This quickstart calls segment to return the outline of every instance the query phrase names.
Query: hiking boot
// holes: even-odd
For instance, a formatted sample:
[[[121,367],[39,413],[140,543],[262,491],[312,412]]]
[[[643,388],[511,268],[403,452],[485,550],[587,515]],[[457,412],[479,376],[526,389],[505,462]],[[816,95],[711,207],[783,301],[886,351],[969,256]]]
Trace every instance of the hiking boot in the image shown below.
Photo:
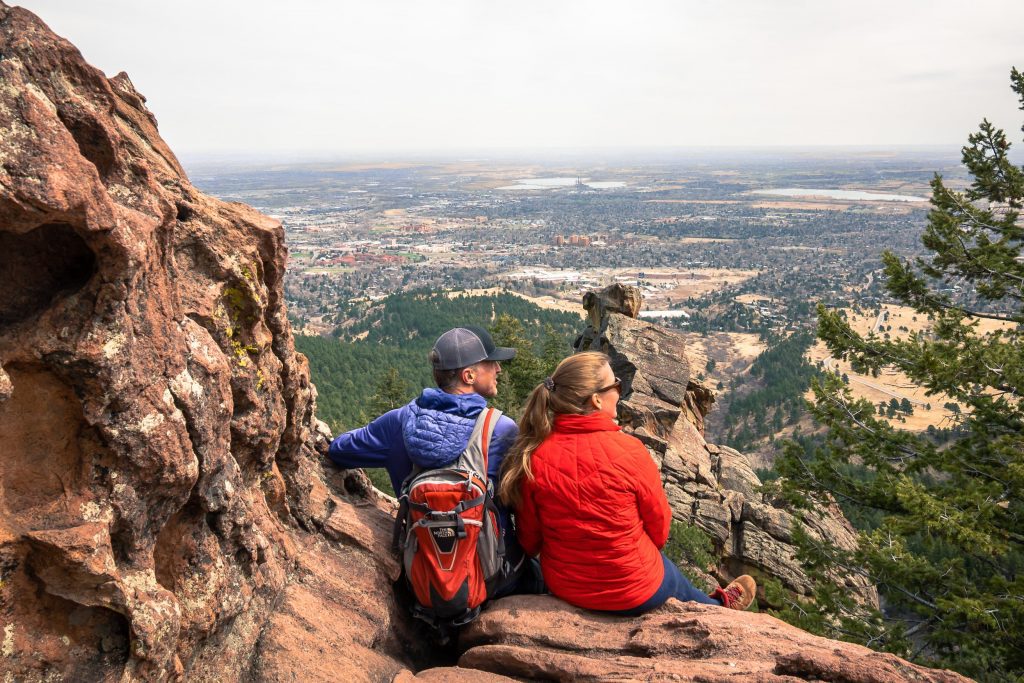
[[[756,583],[750,575],[741,575],[727,585],[725,589],[716,588],[710,597],[720,600],[725,607],[737,610],[746,610],[752,605],[756,595]]]

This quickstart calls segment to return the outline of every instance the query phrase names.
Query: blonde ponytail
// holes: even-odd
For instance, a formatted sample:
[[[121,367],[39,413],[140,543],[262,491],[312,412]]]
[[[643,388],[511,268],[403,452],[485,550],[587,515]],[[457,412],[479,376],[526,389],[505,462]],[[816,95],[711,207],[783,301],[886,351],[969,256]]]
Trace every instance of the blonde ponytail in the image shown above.
[[[587,352],[570,356],[563,360],[549,378],[537,386],[528,397],[519,425],[519,433],[516,441],[505,456],[502,463],[498,496],[506,505],[515,508],[522,502],[521,485],[524,477],[533,478],[531,463],[533,453],[550,434],[553,427],[554,416],[560,414],[582,414],[589,411],[588,402],[591,395],[599,388],[601,371],[609,362],[609,356],[598,352]]]
[[[517,507],[521,501],[521,482],[524,477],[532,478],[531,457],[533,452],[551,432],[552,424],[548,403],[549,392],[543,383],[535,388],[528,397],[519,425],[519,433],[516,441],[504,458],[501,467],[501,479],[497,496],[508,506]]]

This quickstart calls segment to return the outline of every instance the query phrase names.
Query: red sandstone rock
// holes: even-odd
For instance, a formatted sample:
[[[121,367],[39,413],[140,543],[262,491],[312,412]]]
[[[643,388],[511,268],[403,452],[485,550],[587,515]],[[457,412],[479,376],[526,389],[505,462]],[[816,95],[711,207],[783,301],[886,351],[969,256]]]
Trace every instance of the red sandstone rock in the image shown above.
[[[279,223],[243,205],[221,202],[196,191],[157,131],[155,119],[125,74],[108,79],[28,11],[0,4],[0,445],[0,622],[3,626],[0,672],[6,680],[75,680],[191,678],[210,680],[262,679],[351,680],[388,678],[410,665],[390,585],[396,566],[385,547],[376,548],[389,517],[357,473],[329,488],[318,463],[327,439],[313,416],[315,394],[304,358],[295,353],[283,301],[284,233]]]
[[[415,674],[407,670],[402,672],[393,679],[393,683],[507,683],[519,680],[477,669],[457,667],[444,667],[425,670]]]
[[[564,681],[653,680],[694,681],[781,681],[820,680],[855,683],[893,683],[910,680],[939,683],[963,682],[969,680],[953,672],[926,669],[889,654],[875,652],[861,646],[817,637],[767,615],[672,600],[658,610],[638,618],[612,617],[576,609],[552,597],[522,596],[499,600],[464,632],[461,643],[467,648],[459,663],[462,668],[471,667],[515,677]]]

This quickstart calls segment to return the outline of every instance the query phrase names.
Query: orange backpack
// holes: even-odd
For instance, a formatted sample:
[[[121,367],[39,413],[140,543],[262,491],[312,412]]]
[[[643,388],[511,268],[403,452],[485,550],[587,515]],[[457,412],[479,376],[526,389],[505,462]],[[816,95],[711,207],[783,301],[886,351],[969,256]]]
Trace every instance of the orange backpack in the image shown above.
[[[395,524],[394,546],[402,562],[406,579],[415,597],[414,615],[437,628],[463,625],[476,618],[489,593],[505,575],[505,549],[491,485],[487,476],[488,448],[501,411],[487,407],[478,417],[466,448],[454,462],[447,467],[427,470],[414,469],[402,486],[399,509]]]

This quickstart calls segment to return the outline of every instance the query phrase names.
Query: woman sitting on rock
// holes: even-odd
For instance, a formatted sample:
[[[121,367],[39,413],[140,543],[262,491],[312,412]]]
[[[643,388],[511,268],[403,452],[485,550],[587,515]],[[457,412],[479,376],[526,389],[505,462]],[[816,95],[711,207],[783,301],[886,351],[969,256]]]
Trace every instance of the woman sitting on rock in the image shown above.
[[[751,606],[756,590],[753,578],[744,575],[709,596],[697,589],[661,551],[668,537],[672,514],[655,465],[641,441],[622,432],[615,421],[620,385],[604,353],[588,352],[567,357],[529,396],[519,427],[519,436],[503,462],[499,496],[515,509],[518,537],[525,552],[540,557],[543,577],[552,594],[578,607],[635,616],[661,606],[669,597],[743,610]]]

